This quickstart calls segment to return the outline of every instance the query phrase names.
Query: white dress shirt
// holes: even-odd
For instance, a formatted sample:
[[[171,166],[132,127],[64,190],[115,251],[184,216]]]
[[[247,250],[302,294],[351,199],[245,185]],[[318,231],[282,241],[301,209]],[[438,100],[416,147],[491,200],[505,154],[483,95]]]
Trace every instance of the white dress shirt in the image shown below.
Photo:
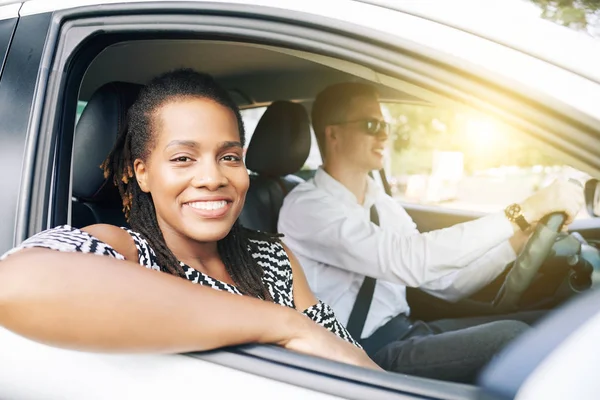
[[[438,297],[452,301],[468,296],[489,283],[502,272],[505,266],[517,257],[508,241],[514,230],[503,213],[492,214],[476,220],[428,233],[419,233],[414,222],[398,202],[387,194],[370,178],[364,204],[359,204],[354,194],[319,167],[313,179],[299,185],[286,196],[279,217],[278,230],[285,235],[283,240],[297,257],[316,296],[333,307],[339,321],[346,325],[365,275],[378,279],[370,308],[361,337],[367,337],[399,313],[409,314],[410,310],[406,298],[406,286],[419,287]],[[379,215],[380,227],[370,222],[370,208],[374,203]]]

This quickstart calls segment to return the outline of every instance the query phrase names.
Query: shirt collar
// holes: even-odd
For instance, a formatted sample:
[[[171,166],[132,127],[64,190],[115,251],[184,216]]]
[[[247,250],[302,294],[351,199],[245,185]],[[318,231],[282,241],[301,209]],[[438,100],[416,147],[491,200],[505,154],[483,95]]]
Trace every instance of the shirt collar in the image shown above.
[[[345,186],[330,175],[321,167],[319,167],[316,172],[314,178],[315,185],[319,188],[326,191],[335,197],[335,198],[348,204],[357,205],[361,206],[365,208],[370,208],[375,202],[377,198],[381,193],[381,189],[371,177],[368,177],[367,184],[367,191],[365,197],[365,201],[363,205],[358,204],[356,196],[348,189]]]

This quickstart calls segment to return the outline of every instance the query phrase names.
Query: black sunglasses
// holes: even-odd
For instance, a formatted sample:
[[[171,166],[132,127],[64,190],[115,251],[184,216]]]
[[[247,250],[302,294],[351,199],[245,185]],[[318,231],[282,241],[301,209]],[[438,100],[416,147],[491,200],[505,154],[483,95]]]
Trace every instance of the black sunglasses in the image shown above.
[[[361,130],[367,134],[373,136],[377,136],[383,132],[390,134],[391,124],[385,121],[372,118],[369,119],[364,119],[330,124],[334,125],[360,124]]]

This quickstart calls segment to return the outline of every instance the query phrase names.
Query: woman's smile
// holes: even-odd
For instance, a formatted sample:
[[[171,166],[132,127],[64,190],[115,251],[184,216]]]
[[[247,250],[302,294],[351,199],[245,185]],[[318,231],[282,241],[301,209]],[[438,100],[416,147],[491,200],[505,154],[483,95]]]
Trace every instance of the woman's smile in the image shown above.
[[[224,199],[219,200],[198,200],[184,203],[183,205],[184,209],[188,210],[203,218],[216,219],[224,217],[230,210],[233,202],[230,200]]]

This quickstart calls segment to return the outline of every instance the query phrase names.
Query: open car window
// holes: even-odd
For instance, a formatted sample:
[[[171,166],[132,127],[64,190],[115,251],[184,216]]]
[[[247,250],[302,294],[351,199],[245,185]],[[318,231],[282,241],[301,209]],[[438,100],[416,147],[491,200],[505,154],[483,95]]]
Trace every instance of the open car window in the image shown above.
[[[500,211],[508,204],[521,201],[538,190],[561,178],[571,178],[583,182],[590,178],[588,174],[572,166],[565,160],[539,144],[527,139],[524,134],[482,114],[474,112],[417,104],[383,103],[385,112],[393,124],[388,150],[386,173],[394,197],[403,202],[457,210],[464,210],[484,213]],[[584,208],[578,215],[578,219],[591,218]]]

